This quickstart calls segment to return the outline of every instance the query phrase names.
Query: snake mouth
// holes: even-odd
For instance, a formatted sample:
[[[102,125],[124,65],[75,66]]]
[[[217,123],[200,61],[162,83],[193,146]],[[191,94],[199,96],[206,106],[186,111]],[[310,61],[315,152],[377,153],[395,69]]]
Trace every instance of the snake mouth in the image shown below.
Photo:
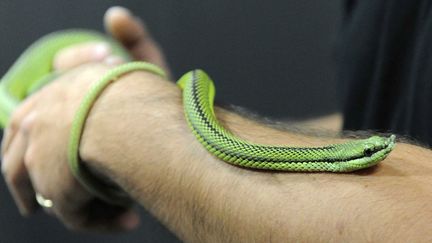
[[[387,148],[389,146],[394,146],[396,140],[396,136],[395,135],[391,135],[386,141]]]
[[[366,147],[364,151],[364,155],[367,157],[374,158],[383,158],[385,157],[391,152],[395,145],[396,137],[395,135],[391,135],[390,137],[381,139],[386,139],[382,142],[384,143],[376,144],[372,144]]]
[[[396,138],[396,136],[395,135],[391,135],[391,136],[387,138],[384,144],[384,148],[380,149],[383,150],[389,150],[389,153],[393,148],[395,144]]]
[[[393,149],[395,145],[396,135],[392,135],[388,137],[371,137],[369,143],[364,147],[363,155],[344,162],[342,167],[335,170],[337,172],[350,172],[371,167],[377,164],[381,161],[385,159]]]
[[[395,135],[391,135],[390,137],[386,138],[380,137],[379,140],[372,142],[366,144],[363,152],[365,157],[371,157],[376,153],[380,151],[385,150],[394,146],[395,140]]]

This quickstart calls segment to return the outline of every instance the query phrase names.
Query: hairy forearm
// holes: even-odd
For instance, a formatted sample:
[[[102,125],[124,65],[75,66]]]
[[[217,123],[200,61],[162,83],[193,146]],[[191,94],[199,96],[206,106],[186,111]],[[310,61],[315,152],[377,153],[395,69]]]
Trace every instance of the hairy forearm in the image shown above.
[[[395,150],[381,165],[358,173],[346,174],[312,173],[277,173],[247,170],[226,164],[209,154],[197,141],[188,127],[183,115],[180,92],[173,84],[166,82],[154,86],[151,82],[163,82],[156,77],[146,73],[135,73],[122,78],[106,90],[95,106],[88,119],[83,138],[81,154],[84,160],[113,179],[182,239],[194,242],[230,242],[313,241],[345,240],[349,239],[380,240],[408,239],[420,240],[432,236],[428,228],[432,223],[432,188],[432,153],[428,150],[405,144],[398,144]],[[271,128],[222,109],[216,109],[217,116],[227,128],[239,136],[251,141],[269,144],[287,144],[313,146],[341,142],[341,139],[315,138]]]
[[[335,133],[340,133],[342,129],[343,121],[343,117],[341,113],[336,112],[329,114],[323,116],[315,117],[309,119],[301,120],[296,120],[292,121],[290,120],[284,121],[285,124],[291,127],[295,128],[299,128],[303,130],[306,129],[313,131],[325,132],[330,133],[330,132]]]

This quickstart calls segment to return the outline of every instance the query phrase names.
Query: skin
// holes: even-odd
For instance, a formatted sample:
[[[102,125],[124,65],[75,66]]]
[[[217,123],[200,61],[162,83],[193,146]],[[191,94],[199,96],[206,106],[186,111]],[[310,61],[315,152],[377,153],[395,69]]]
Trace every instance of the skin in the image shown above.
[[[301,127],[302,129],[315,130],[325,130],[331,132],[337,133],[341,131],[342,130],[343,120],[342,114],[338,113],[332,113],[334,114],[327,115],[306,120],[297,122],[291,125]]]
[[[151,212],[181,239],[190,242],[310,242],[349,241],[432,242],[431,226],[432,222],[432,154],[430,150],[399,142],[389,157],[379,165],[356,173],[344,174],[316,173],[272,173],[241,169],[218,160],[206,151],[191,133],[183,114],[180,91],[176,85],[146,72],[135,72],[124,76],[107,88],[95,104],[87,120],[81,144],[80,154],[84,162],[102,178],[114,181],[141,205]],[[35,210],[34,194],[35,190],[53,201],[54,207],[47,211],[57,217],[68,227],[75,230],[126,230],[134,228],[138,223],[137,215],[130,209],[122,209],[99,203],[99,207],[109,208],[110,216],[89,214],[89,210],[95,203],[94,198],[75,181],[67,167],[66,150],[71,121],[79,102],[91,83],[111,68],[113,64],[105,64],[110,54],[94,63],[92,57],[71,65],[62,64],[60,53],[55,62],[69,72],[32,96],[15,112],[2,143],[2,172],[20,210],[26,216]],[[235,134],[252,142],[268,144],[297,144],[303,146],[315,146],[346,141],[338,138],[318,138],[277,129],[220,108],[216,108],[217,116],[224,126]],[[164,57],[147,32],[126,12],[107,13],[108,30],[140,57],[157,64]],[[78,46],[72,53],[85,56],[90,52]],[[127,25],[132,31],[128,34],[113,27]]]

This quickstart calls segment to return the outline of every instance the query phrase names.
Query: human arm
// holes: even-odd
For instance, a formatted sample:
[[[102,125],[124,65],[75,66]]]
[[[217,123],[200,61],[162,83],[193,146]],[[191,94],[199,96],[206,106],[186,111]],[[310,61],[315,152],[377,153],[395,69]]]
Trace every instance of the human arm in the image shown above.
[[[314,117],[307,119],[291,122],[288,121],[288,124],[290,124],[290,126],[296,127],[303,130],[307,129],[311,130],[320,131],[330,132],[338,134],[342,131],[343,120],[343,116],[342,114],[338,112],[333,112],[335,113],[327,114],[322,116]]]
[[[375,181],[369,177],[348,175],[271,173],[243,170],[226,164],[213,158],[197,144],[184,122],[179,101],[179,92],[173,84],[142,73],[135,73],[134,80],[143,86],[132,84],[125,77],[109,88],[101,98],[90,115],[85,137],[96,139],[96,144],[83,138],[82,156],[93,169],[116,181],[125,189],[183,239],[194,241],[201,239],[218,241],[239,239],[245,241],[250,237],[264,237],[257,240],[267,241],[272,233],[274,242],[283,237],[296,237],[299,241],[305,237],[323,237],[324,242],[330,234],[337,237],[333,230],[334,219],[339,219],[339,229],[346,225],[348,229],[344,236],[360,239],[359,232],[348,232],[367,226],[365,220],[359,220],[354,228],[348,215],[363,215],[372,221],[374,211],[363,200],[371,191],[362,188],[361,179]],[[53,199],[55,208],[66,205],[75,209],[81,204],[66,203],[64,198],[76,198],[76,185],[71,188],[59,182],[74,182],[67,169],[64,152],[74,108],[81,98],[80,93],[85,93],[88,84],[102,76],[109,68],[101,64],[79,68],[65,76],[54,85],[47,87],[46,92],[37,99],[33,99],[35,106],[30,110],[42,114],[29,123],[24,122],[30,113],[23,112],[23,119],[15,117],[16,125],[23,130],[19,134],[28,135],[31,129],[34,139],[29,139],[32,150],[27,150],[25,160],[29,170],[42,180],[51,179],[55,187],[47,188],[46,184],[36,188],[46,191],[44,195]],[[218,109],[217,114],[227,127],[247,139],[265,143],[286,143],[298,145],[315,145],[340,141],[333,139],[319,139],[275,130],[239,116],[233,113]],[[45,172],[52,172],[56,165],[61,165],[63,178],[50,177],[40,172],[35,172],[37,167],[45,167]],[[61,217],[65,211],[57,209],[56,214],[66,223],[72,224],[75,230],[90,226]],[[417,173],[422,172],[421,179],[426,182],[428,167],[414,172],[403,180],[417,178]],[[122,132],[123,139],[110,142],[110,132]],[[388,189],[390,180],[383,180],[382,194],[388,193],[389,189],[400,190],[395,186]],[[427,192],[421,191],[413,195],[421,195],[419,202],[429,201]],[[345,186],[355,195],[341,196],[341,186]],[[392,162],[394,154],[399,153],[400,145],[384,163]],[[397,199],[386,198],[383,203],[398,204]],[[331,214],[331,210],[340,210],[347,215]],[[384,221],[381,216],[385,209],[380,209],[378,224]],[[376,228],[392,231],[388,224]],[[320,199],[327,199],[335,205],[326,205]],[[405,161],[415,159],[412,154],[404,157]],[[366,233],[377,235],[374,230],[362,230]],[[325,233],[317,232],[309,233],[318,227]],[[381,169],[387,167],[380,167],[372,177],[378,176]],[[418,209],[427,216],[428,208]],[[100,133],[91,128],[92,119],[96,127]],[[411,187],[417,182],[408,180],[407,184]],[[405,200],[414,194],[403,193]],[[415,212],[407,210],[410,220]],[[98,155],[110,155],[107,161]],[[92,133],[107,136],[102,138],[91,135]],[[274,221],[279,221],[281,226],[274,227]],[[104,154],[92,153],[98,151],[98,145]],[[429,158],[428,151],[423,157],[423,161]],[[103,115],[100,110],[114,112]],[[409,171],[407,167],[398,167],[402,171]],[[74,210],[70,215],[76,216],[80,213]],[[112,97],[104,100],[110,104],[105,106],[103,97]],[[257,212],[255,206],[266,209]],[[428,225],[420,218],[423,228]],[[389,220],[399,227],[397,220]],[[116,89],[121,96],[113,95]],[[419,151],[414,151],[415,156],[419,157]],[[280,206],[284,211],[271,205]],[[322,187],[328,183],[330,188]],[[368,197],[372,201],[378,198]],[[353,210],[356,214],[347,214]],[[10,173],[8,178],[15,178]],[[98,118],[106,118],[98,122]]]
[[[396,239],[422,240],[413,237],[429,237],[427,228],[430,224],[430,192],[431,168],[428,163],[431,156],[429,150],[409,145],[399,144],[389,158],[376,168],[355,174],[297,173],[275,173],[246,170],[229,165],[213,157],[195,140],[184,119],[181,104],[180,90],[172,83],[145,72],[135,72],[121,78],[107,89],[97,101],[87,120],[81,147],[81,157],[87,165],[116,182],[136,200],[151,212],[181,238],[188,241],[256,241],[302,240],[307,241],[357,239]],[[35,101],[33,111],[41,114],[28,123],[21,124],[25,134],[32,134],[37,140],[33,139],[24,159],[27,165],[43,165],[49,159],[64,155],[64,151],[55,147],[59,138],[67,138],[70,123],[80,92],[90,83],[108,71],[109,67],[99,64],[93,64],[77,68],[46,88]],[[226,127],[243,138],[256,142],[274,144],[317,145],[340,142],[340,139],[317,138],[277,130],[222,109],[216,109],[217,116]],[[56,110],[46,104],[59,104]],[[66,163],[64,158],[57,162]],[[54,117],[63,117],[59,121]],[[21,121],[15,117],[14,121]]]
[[[432,213],[429,203],[432,198],[432,176],[431,151],[407,144],[398,144],[394,152],[376,168],[352,174],[305,173],[276,173],[246,170],[229,165],[211,156],[198,142],[189,129],[183,117],[180,90],[173,84],[146,73],[137,72],[126,76],[109,87],[95,105],[88,119],[82,142],[81,157],[92,167],[114,180],[182,239],[194,242],[247,242],[251,241],[268,242],[270,238],[276,241],[320,241],[358,239],[370,240],[385,239],[389,241],[402,239],[418,241],[432,237],[429,232]],[[342,142],[338,139],[314,138],[273,129],[225,110],[217,109],[216,114],[226,127],[238,135],[251,141],[270,144],[321,145],[327,143]]]
[[[113,207],[100,202],[92,195],[85,191],[70,174],[63,152],[66,151],[68,132],[63,133],[59,131],[62,127],[68,129],[74,110],[91,84],[101,77],[81,73],[81,82],[70,82],[73,75],[67,75],[66,79],[62,78],[30,96],[16,109],[10,122],[5,129],[2,144],[2,161],[1,165],[4,178],[21,214],[27,217],[38,208],[35,199],[35,193],[55,202],[52,208],[41,207],[47,212],[59,218],[69,228],[84,230],[93,230],[114,231],[120,229],[130,229],[137,225],[137,215],[126,208]],[[112,36],[122,43],[132,56],[138,56],[165,68],[163,54],[139,20],[126,9],[118,7],[113,7],[108,10],[105,16],[105,22],[106,28]],[[111,67],[122,62],[120,57],[114,56],[106,43],[90,42],[66,48],[57,53],[53,61],[53,69],[62,73],[67,73],[72,69],[84,63],[102,62]],[[49,133],[43,133],[43,139],[39,138],[39,131],[47,122],[50,129]],[[35,118],[40,125],[37,129],[29,125]],[[62,116],[49,116],[53,113],[58,113],[59,110],[64,111]],[[30,146],[37,143],[42,146]],[[38,141],[30,144],[29,140]],[[104,212],[98,215],[93,212]],[[40,150],[48,150],[41,154]],[[46,104],[41,107],[40,103]]]

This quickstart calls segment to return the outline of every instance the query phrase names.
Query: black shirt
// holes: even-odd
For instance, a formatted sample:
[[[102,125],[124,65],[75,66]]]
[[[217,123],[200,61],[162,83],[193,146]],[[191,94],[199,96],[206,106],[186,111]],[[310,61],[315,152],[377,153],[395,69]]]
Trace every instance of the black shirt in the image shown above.
[[[344,129],[355,130],[365,130],[369,129],[406,135],[427,144],[432,145],[432,112],[430,106],[432,95],[432,1],[426,0],[360,0],[348,0],[345,6],[345,15],[338,45],[338,73],[344,98],[344,116],[345,120]]]

